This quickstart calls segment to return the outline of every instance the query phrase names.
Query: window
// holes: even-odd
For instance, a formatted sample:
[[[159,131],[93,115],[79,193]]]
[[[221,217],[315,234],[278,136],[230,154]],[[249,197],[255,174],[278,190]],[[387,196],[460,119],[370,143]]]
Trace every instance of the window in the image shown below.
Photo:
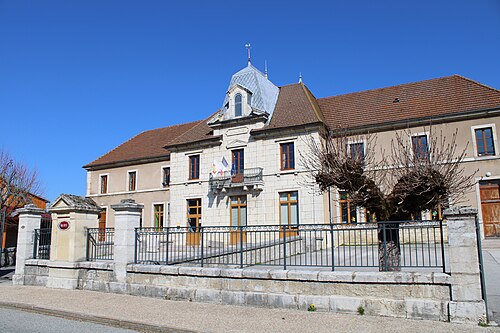
[[[364,162],[365,156],[364,148],[364,144],[363,142],[360,142],[356,143],[350,143],[349,146],[349,155],[351,159],[356,160],[362,162]]]
[[[427,134],[422,134],[424,135],[420,135],[412,136],[411,141],[412,139],[412,147],[413,155],[414,159],[418,159],[422,160],[428,158],[428,143]]]
[[[342,223],[372,223],[376,222],[376,215],[365,208],[353,205],[348,193],[344,191],[339,191],[339,195],[340,217]]]
[[[108,191],[108,176],[106,175],[101,175],[100,178],[100,193],[102,194],[106,194]]]
[[[200,155],[194,155],[189,157],[189,179],[195,180],[193,179],[199,179],[200,171],[199,169],[200,165]]]
[[[253,96],[249,93],[248,92],[247,99],[247,104],[250,105],[251,105],[252,97]]]
[[[340,201],[339,199],[341,218],[342,223],[357,223],[357,210],[356,206],[352,205],[348,194],[344,191],[340,191],[339,193]]]
[[[283,225],[292,225],[297,226],[299,222],[298,205],[298,193],[296,190],[291,192],[283,192],[279,194],[280,210],[280,223]]]
[[[238,93],[238,94],[235,95],[235,117],[238,117],[242,116],[242,95]]]
[[[164,204],[155,204],[153,205],[154,217],[154,226],[157,228],[162,228],[164,225]]]
[[[162,183],[163,187],[169,187],[170,185],[170,167],[164,167],[163,170]]]
[[[495,149],[494,144],[493,131],[491,127],[486,127],[488,128],[483,128],[475,129],[476,144],[477,152],[477,156],[490,156],[495,155]]]
[[[131,171],[129,172],[128,173],[128,191],[134,191],[136,190],[137,172],[135,171]]]
[[[288,143],[284,143],[280,144],[281,168],[281,170],[290,170],[295,168],[294,151],[294,144],[295,143],[292,142]]]
[[[244,150],[242,149],[238,149],[236,150],[232,150],[232,167],[231,169],[232,175],[241,174],[243,173],[244,169]]]

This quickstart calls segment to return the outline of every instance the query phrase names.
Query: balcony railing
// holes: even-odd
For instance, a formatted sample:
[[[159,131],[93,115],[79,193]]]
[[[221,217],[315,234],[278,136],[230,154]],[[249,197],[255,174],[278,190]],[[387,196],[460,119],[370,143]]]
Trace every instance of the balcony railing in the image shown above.
[[[209,178],[209,182],[211,190],[214,191],[220,190],[226,188],[236,187],[251,186],[255,186],[257,190],[259,185],[263,185],[263,168],[259,167],[255,168],[246,168],[239,172],[230,171],[226,171],[222,174],[218,175],[214,175],[210,174]]]

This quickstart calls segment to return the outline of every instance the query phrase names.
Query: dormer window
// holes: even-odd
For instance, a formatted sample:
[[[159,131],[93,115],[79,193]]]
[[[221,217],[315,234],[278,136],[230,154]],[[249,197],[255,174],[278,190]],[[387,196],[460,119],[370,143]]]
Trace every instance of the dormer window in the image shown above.
[[[235,117],[239,117],[242,116],[242,95],[239,93],[235,95]]]

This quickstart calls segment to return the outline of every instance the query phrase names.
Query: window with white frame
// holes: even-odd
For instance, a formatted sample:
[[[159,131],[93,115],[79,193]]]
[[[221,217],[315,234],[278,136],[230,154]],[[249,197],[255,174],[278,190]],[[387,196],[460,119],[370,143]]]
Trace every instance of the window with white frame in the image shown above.
[[[417,135],[413,135],[411,138],[413,157],[415,159],[423,160],[428,158],[429,153],[428,138],[427,134],[419,134]]]
[[[101,175],[100,178],[100,193],[102,194],[106,194],[108,191],[108,175]]]
[[[478,157],[487,156],[493,156],[496,154],[495,143],[494,131],[492,126],[476,128],[475,127],[474,131],[476,147],[476,152]]]
[[[162,183],[163,187],[169,187],[170,185],[170,167],[163,167],[162,170]]]
[[[128,174],[128,191],[136,191],[137,185],[137,172],[135,171],[129,171]]]
[[[238,92],[235,96],[235,117],[239,117],[242,116],[242,95],[239,93]]]
[[[365,146],[364,142],[360,141],[362,142],[353,142],[348,144],[348,153],[350,158],[361,162],[364,163],[365,157]]]
[[[154,204],[153,206],[153,210],[154,224],[155,228],[162,228],[164,225],[164,204]]]

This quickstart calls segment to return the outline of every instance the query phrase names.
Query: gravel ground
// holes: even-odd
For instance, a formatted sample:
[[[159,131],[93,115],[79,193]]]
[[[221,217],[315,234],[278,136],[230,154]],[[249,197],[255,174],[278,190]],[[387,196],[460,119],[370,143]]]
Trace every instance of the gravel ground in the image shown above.
[[[171,301],[142,297],[77,290],[63,290],[26,286],[14,286],[6,284],[0,284],[1,301],[0,306],[21,309],[31,309],[37,312],[59,314],[64,317],[74,315],[76,319],[112,324],[120,323],[121,327],[150,331],[154,328],[164,328],[164,331],[181,330],[203,332],[314,332],[396,332],[500,332],[500,328],[494,327],[483,328],[475,325],[463,325],[440,322],[413,320],[383,317],[350,315],[292,310],[234,306],[180,301]]]

